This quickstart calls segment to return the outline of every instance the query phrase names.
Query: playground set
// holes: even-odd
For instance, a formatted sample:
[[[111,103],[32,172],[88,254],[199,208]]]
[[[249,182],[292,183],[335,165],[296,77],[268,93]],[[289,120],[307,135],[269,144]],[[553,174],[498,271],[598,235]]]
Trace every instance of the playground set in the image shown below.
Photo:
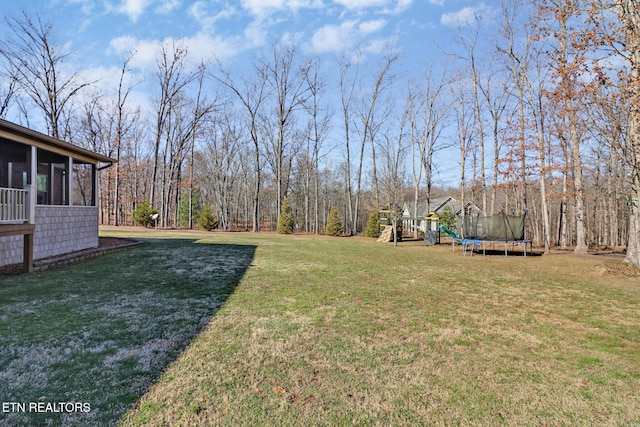
[[[467,205],[456,212],[455,231],[441,223],[438,213],[434,211],[429,212],[426,216],[419,218],[402,217],[403,220],[417,221],[423,221],[424,245],[433,245],[441,243],[440,234],[447,234],[451,239],[452,251],[455,251],[456,244],[462,247],[463,255],[472,255],[474,251],[480,251],[485,255],[489,244],[493,250],[497,244],[504,244],[504,255],[508,256],[509,248],[513,249],[516,245],[522,248],[524,256],[527,257],[527,248],[532,254],[532,241],[525,238],[526,212],[520,215],[508,215],[503,211],[497,214],[486,216],[482,215],[480,211],[474,214],[467,213]],[[380,237],[378,241],[393,241],[393,232],[391,224],[396,219],[396,235],[402,235],[402,221],[397,220],[398,216],[396,212],[391,215],[389,210],[381,210],[380,231]],[[400,236],[396,241],[402,241]]]
[[[395,230],[395,241],[398,242],[402,241],[403,231],[403,223],[401,215],[402,215],[401,210],[397,208],[395,209],[386,206],[379,210],[379,237],[378,241],[393,242],[394,240],[394,228]]]

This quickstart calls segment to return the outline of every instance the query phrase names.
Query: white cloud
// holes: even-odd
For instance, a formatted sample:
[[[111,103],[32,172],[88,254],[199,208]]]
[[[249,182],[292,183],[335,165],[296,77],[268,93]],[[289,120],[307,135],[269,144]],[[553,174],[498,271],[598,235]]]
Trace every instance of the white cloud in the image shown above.
[[[121,4],[116,8],[117,12],[123,14],[127,15],[132,22],[136,22],[139,17],[143,14],[145,10],[150,4],[150,0],[122,0]]]
[[[202,33],[192,37],[182,40],[189,50],[190,60],[191,64],[196,66],[203,61],[211,60],[214,57],[220,60],[225,60],[235,56],[240,53],[240,40],[228,39],[218,36],[213,37]]]
[[[112,53],[114,52],[118,54],[128,53],[137,43],[138,40],[136,38],[128,36],[121,36],[110,41],[109,48]]]
[[[441,16],[441,24],[448,27],[457,27],[463,25],[471,25],[478,22],[482,19],[490,14],[490,10],[485,3],[481,3],[475,7],[466,7],[456,12],[446,13]]]
[[[88,68],[80,71],[80,77],[85,81],[90,81],[95,82],[92,88],[96,88],[105,93],[108,93],[118,86],[121,73],[120,68],[116,66],[108,67],[99,66],[99,67]]]
[[[375,20],[360,22],[353,20],[343,22],[339,25],[326,25],[315,32],[311,39],[311,46],[313,51],[317,53],[334,52],[342,52],[360,44],[365,37],[380,31],[385,27],[387,22],[384,20]]]
[[[290,32],[288,31],[284,33],[280,39],[280,43],[284,46],[296,46],[300,44],[299,41],[303,39],[304,35],[302,32]]]
[[[246,47],[253,48],[262,46],[266,44],[275,42],[278,38],[272,33],[271,28],[278,23],[284,22],[287,14],[294,14],[303,9],[320,9],[324,7],[322,0],[241,0],[241,7],[253,17],[253,21],[245,28],[244,33]]]
[[[333,2],[344,7],[345,8],[351,10],[359,10],[367,8],[381,8],[380,12],[395,14],[403,12],[410,7],[414,0],[333,0]]]
[[[332,0],[336,3],[348,9],[362,9],[368,7],[378,7],[387,6],[389,2],[388,0]]]
[[[263,16],[267,11],[272,10],[278,10],[284,8],[284,0],[242,0],[241,3],[243,8],[248,11],[254,15],[259,16]]]
[[[316,9],[324,7],[322,0],[241,0],[242,7],[253,15],[259,18],[263,18],[275,12],[286,11],[296,12],[301,9]]]
[[[349,47],[354,43],[349,39],[352,39],[354,35],[354,30],[357,22],[353,21],[346,21],[339,25],[326,25],[315,32],[312,38],[311,42],[313,50],[319,53],[328,52],[337,52],[342,51],[345,47]]]
[[[221,10],[216,7],[213,12],[210,8],[210,4],[205,1],[195,1],[188,9],[188,14],[199,23],[201,28],[207,31],[212,31],[215,25],[218,21],[231,18],[237,14],[237,10],[232,6],[225,5]]]
[[[70,4],[80,7],[83,14],[87,15],[92,13],[94,8],[95,4],[92,0],[68,0]]]
[[[163,0],[161,1],[160,1],[158,6],[155,8],[155,12],[161,14],[169,14],[181,6],[181,0]]]
[[[241,40],[225,39],[218,36],[214,37],[201,33],[192,37],[177,39],[168,38],[164,40],[143,40],[128,36],[120,37],[112,40],[110,44],[110,50],[124,57],[127,54],[132,51],[136,52],[130,63],[132,67],[144,70],[150,70],[155,68],[162,45],[174,43],[185,47],[188,53],[185,59],[185,66],[190,67],[196,67],[203,61],[209,61],[215,58],[223,60],[236,56],[242,49],[237,47],[242,45]]]
[[[385,52],[391,52],[393,44],[397,41],[394,37],[390,38],[382,38],[374,39],[370,41],[364,46],[363,51],[372,54],[379,55]]]
[[[269,42],[269,28],[271,23],[265,20],[261,19],[255,19],[245,28],[243,33],[245,40],[245,44],[253,48],[262,46]]]
[[[396,11],[399,12],[401,12],[408,9],[412,4],[413,2],[413,0],[398,0],[396,7]]]
[[[123,56],[128,54],[129,52],[134,51],[135,55],[132,59],[130,65],[135,68],[147,69],[151,65],[155,64],[156,56],[159,51],[160,42],[156,40],[141,40],[128,36],[123,36],[112,40],[110,43],[110,49],[116,53]]]
[[[360,33],[364,35],[374,33],[382,29],[386,24],[386,20],[371,20],[373,21],[368,21],[361,23],[358,27]]]
[[[113,12],[125,15],[129,18],[129,20],[135,23],[149,8],[154,7],[153,12],[160,14],[169,14],[181,6],[181,0],[120,0],[119,4],[115,5],[110,1],[105,1],[104,6],[107,12]],[[71,0],[74,1],[84,1],[82,0]]]

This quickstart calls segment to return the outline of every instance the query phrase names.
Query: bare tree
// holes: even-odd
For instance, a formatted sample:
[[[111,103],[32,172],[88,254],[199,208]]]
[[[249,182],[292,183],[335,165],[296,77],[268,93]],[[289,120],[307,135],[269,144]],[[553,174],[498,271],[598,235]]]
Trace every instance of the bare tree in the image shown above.
[[[582,90],[579,76],[583,74],[587,63],[586,54],[591,43],[585,21],[580,9],[579,0],[544,0],[539,5],[539,16],[537,28],[541,37],[547,38],[548,45],[546,50],[553,65],[558,81],[556,89],[549,92],[550,96],[557,98],[561,103],[562,108],[560,112],[565,118],[569,135],[572,168],[576,233],[576,240],[575,253],[586,253],[588,249],[582,157],[580,152],[581,142],[579,127],[578,101]]]
[[[309,120],[307,138],[307,153],[306,157],[310,160],[310,166],[307,170],[306,182],[305,211],[306,224],[309,223],[310,210],[309,205],[309,198],[311,179],[313,177],[314,209],[313,232],[319,234],[319,222],[320,176],[319,163],[324,141],[327,136],[331,117],[331,113],[327,108],[322,105],[325,88],[325,83],[320,77],[318,64],[314,62],[307,75],[307,83],[310,93],[310,97],[306,105],[306,109],[309,115]]]
[[[293,158],[300,147],[300,141],[292,135],[297,131],[294,127],[295,114],[304,107],[311,94],[308,84],[308,75],[313,62],[309,61],[302,65],[298,64],[295,46],[274,46],[271,60],[264,62],[258,69],[265,74],[259,78],[264,79],[270,91],[271,114],[265,114],[267,130],[266,138],[270,143],[268,160],[271,164],[276,180],[276,211],[279,216],[282,200],[286,196]]]
[[[78,143],[75,139],[82,141],[81,145],[93,151],[104,153],[108,156],[113,156],[113,148],[111,144],[111,131],[110,127],[112,124],[109,120],[109,114],[105,105],[102,95],[95,94],[84,102],[81,108],[81,113],[78,118],[78,123],[75,127],[77,131],[70,135],[69,141],[73,143]],[[110,214],[112,207],[112,194],[105,190],[97,200],[99,209],[100,223],[105,224],[110,223]],[[76,181],[74,188],[80,196],[82,204],[88,204],[91,187],[91,182],[82,179],[81,174],[75,174]],[[109,176],[104,174],[98,174],[99,183],[99,187],[107,187]],[[107,178],[107,183],[102,182]]]
[[[626,159],[631,171],[631,192],[628,203],[629,213],[629,228],[627,250],[625,261],[640,268],[640,11],[635,0],[616,0],[615,2],[622,25],[624,37],[624,46],[627,54],[623,55],[627,60],[630,67],[630,72],[624,82],[623,91],[628,99],[628,104],[630,108],[630,116],[625,159]]]
[[[462,28],[458,28],[458,37],[465,50],[466,57],[464,58],[469,64],[472,82],[472,86],[473,108],[478,138],[478,146],[480,150],[479,156],[480,162],[479,170],[480,170],[479,184],[480,190],[480,196],[482,203],[482,211],[486,212],[487,207],[486,186],[484,125],[480,102],[481,101],[479,93],[480,87],[480,79],[476,55],[476,51],[480,26],[481,16],[476,16],[474,20],[474,25],[467,24],[468,35],[463,34]]]
[[[155,206],[156,199],[159,164],[163,139],[170,132],[168,128],[173,110],[181,93],[188,84],[193,80],[194,76],[186,71],[184,62],[187,54],[187,48],[173,42],[170,46],[163,42],[157,62],[156,78],[159,85],[160,92],[155,100],[156,114],[151,184],[150,203]]]
[[[253,232],[258,232],[260,227],[259,222],[259,212],[262,176],[262,163],[261,159],[262,139],[259,127],[260,116],[263,103],[267,95],[266,84],[266,71],[260,67],[254,67],[254,74],[255,78],[247,80],[241,77],[233,78],[229,72],[220,69],[220,76],[213,76],[220,82],[229,89],[235,98],[239,101],[246,116],[245,121],[253,146],[254,169],[252,227]]]
[[[620,236],[622,230],[626,231],[619,213],[619,203],[627,189],[619,183],[628,181],[623,172],[626,168],[621,165],[626,164],[625,153],[633,153],[625,148],[629,140],[627,133],[629,129],[631,107],[627,104],[628,98],[621,95],[620,88],[608,84],[602,86],[595,92],[590,100],[590,107],[587,113],[592,124],[587,130],[596,143],[592,150],[598,161],[595,166],[596,172],[596,197],[600,198],[604,211],[597,217],[602,218],[601,225],[601,244],[608,246],[619,246],[621,241]],[[624,210],[628,209],[625,202]]]
[[[528,208],[526,172],[527,168],[525,134],[527,126],[524,113],[526,103],[533,119],[533,126],[535,133],[539,174],[539,185],[543,233],[543,243],[545,254],[550,252],[551,233],[547,199],[547,160],[546,156],[547,146],[545,114],[545,91],[544,86],[546,79],[542,72],[539,62],[537,67],[538,75],[533,77],[536,87],[529,76],[532,72],[531,67],[532,57],[532,38],[526,29],[518,31],[517,14],[522,5],[520,1],[503,1],[502,6],[502,41],[506,44],[497,48],[504,56],[516,90],[516,97],[522,160],[521,165],[521,172],[523,176],[524,208]],[[497,127],[495,110],[489,102],[494,123],[494,142],[497,135]],[[522,46],[518,46],[517,40],[523,40]],[[492,197],[492,213],[494,202]],[[533,233],[537,233],[536,227]]]
[[[383,92],[388,88],[391,81],[390,71],[392,66],[397,60],[399,56],[389,53],[382,60],[382,65],[380,69],[374,76],[374,85],[369,95],[363,95],[360,113],[360,145],[358,167],[356,175],[356,186],[355,203],[352,223],[358,225],[362,186],[363,163],[366,144],[371,141],[372,127],[376,126],[375,120],[378,103]],[[377,173],[375,163],[375,149],[372,143],[372,160],[373,168],[372,175],[377,194]],[[379,205],[379,194],[376,201]]]
[[[8,112],[16,96],[19,83],[19,77],[18,72],[10,66],[7,70],[0,71],[0,75],[6,83],[2,87],[2,93],[0,93],[0,118],[6,118]]]
[[[355,65],[349,60],[342,58],[339,64],[339,87],[344,129],[345,151],[345,181],[347,209],[347,223],[345,223],[345,230],[351,235],[356,234],[356,225],[353,220],[355,216],[353,208],[353,190],[351,180],[351,150],[350,145],[352,129],[351,131],[352,113],[353,105],[352,105],[354,93],[359,72],[359,59],[355,61]],[[353,75],[348,75],[353,72]],[[351,71],[353,67],[355,70]]]
[[[115,117],[115,133],[113,136],[113,143],[115,146],[115,158],[117,162],[114,166],[113,224],[117,226],[120,225],[120,191],[121,179],[120,175],[121,167],[120,162],[123,146],[128,144],[128,139],[134,129],[136,123],[140,117],[140,113],[139,109],[133,110],[128,110],[127,105],[127,101],[134,86],[131,82],[125,83],[125,79],[129,70],[128,66],[133,56],[132,52],[123,61],[120,71],[120,76],[118,82],[117,96],[114,102],[113,108],[114,108],[113,114]]]
[[[209,101],[204,93],[204,87],[205,79],[208,73],[208,66],[203,61],[196,72],[197,91],[194,108],[191,117],[191,123],[183,137],[186,144],[185,151],[190,149],[190,164],[189,189],[189,218],[188,225],[190,229],[193,227],[193,194],[194,190],[193,167],[193,162],[196,140],[201,131],[203,124],[207,121],[207,117],[213,113],[217,107],[217,94],[212,101]],[[176,203],[177,208],[180,203]]]
[[[77,73],[69,74],[65,68],[65,64],[70,54],[66,52],[62,46],[56,43],[52,25],[43,22],[39,15],[32,18],[24,11],[21,17],[6,17],[9,35],[0,42],[0,54],[7,62],[21,88],[42,113],[46,121],[49,134],[56,138],[61,138],[61,120],[72,99],[84,88],[94,83],[81,81]]]
[[[410,116],[406,110],[397,119],[392,122],[388,120],[389,126],[385,127],[381,136],[379,144],[379,156],[382,161],[380,164],[380,180],[381,194],[375,202],[380,205],[380,200],[384,201],[384,204],[391,206],[401,206],[404,198],[406,179],[405,167],[410,143],[409,133],[407,128],[410,128]]]
[[[444,99],[446,84],[444,71],[440,76],[433,77],[433,68],[429,68],[422,83],[409,92],[406,109],[409,115],[412,172],[414,187],[414,217],[418,217],[418,206],[423,170],[426,194],[425,199],[427,207],[430,205],[433,176],[433,159],[435,152],[445,147],[440,137],[444,128],[445,120],[451,106]],[[418,231],[417,227],[414,231],[416,239]]]
[[[165,165],[163,177],[163,194],[162,225],[166,226],[173,220],[177,226],[178,214],[180,202],[181,189],[183,181],[183,166],[190,152],[191,147],[201,130],[201,124],[215,110],[215,102],[210,102],[202,94],[206,67],[202,65],[196,79],[198,85],[196,98],[185,98],[184,93],[177,96],[172,102],[170,120],[166,123],[165,144]]]
[[[491,193],[488,211],[489,215],[494,215],[496,208],[496,200],[498,184],[500,157],[500,153],[502,146],[501,126],[503,125],[503,115],[506,109],[510,97],[509,86],[511,83],[509,77],[499,76],[498,79],[503,78],[498,83],[494,83],[494,74],[489,74],[484,82],[480,84],[480,89],[483,94],[491,121],[491,131],[493,142],[493,155]]]
[[[469,98],[468,90],[462,83],[456,87],[452,88],[454,100],[453,109],[455,113],[458,143],[460,155],[460,193],[462,210],[461,211],[462,217],[466,214],[464,206],[467,201],[467,181],[466,170],[467,166],[466,162],[468,154],[474,149],[474,144],[473,107],[472,102]]]
[[[234,191],[236,182],[240,181],[240,156],[244,152],[242,142],[245,137],[241,129],[241,124],[229,113],[219,115],[209,126],[204,133],[203,137],[205,145],[203,163],[203,169],[206,179],[202,184],[212,188],[210,196],[213,200],[217,215],[220,222],[220,229],[230,229],[231,200],[234,193],[241,193]]]

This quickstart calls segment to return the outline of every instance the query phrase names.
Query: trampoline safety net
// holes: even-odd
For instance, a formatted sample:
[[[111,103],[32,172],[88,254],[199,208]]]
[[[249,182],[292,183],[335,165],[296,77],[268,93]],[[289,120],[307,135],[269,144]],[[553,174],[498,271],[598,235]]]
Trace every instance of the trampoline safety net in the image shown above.
[[[519,241],[524,240],[525,232],[525,214],[521,215],[508,215],[504,213],[500,213],[490,216],[469,216],[459,217],[457,223],[459,234],[466,239],[473,239],[491,241]]]

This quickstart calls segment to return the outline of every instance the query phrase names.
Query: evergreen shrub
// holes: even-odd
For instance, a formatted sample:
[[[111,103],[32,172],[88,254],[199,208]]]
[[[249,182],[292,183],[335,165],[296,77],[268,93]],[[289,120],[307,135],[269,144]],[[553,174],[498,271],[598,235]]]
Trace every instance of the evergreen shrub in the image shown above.
[[[327,222],[327,226],[326,228],[325,235],[330,236],[342,236],[344,232],[339,216],[338,211],[335,207],[330,210]]]
[[[293,233],[294,225],[294,218],[292,208],[287,198],[285,198],[282,203],[281,208],[280,214],[278,218],[277,227],[277,232],[281,234],[289,234]]]
[[[147,227],[151,227],[155,225],[155,220],[152,218],[154,214],[158,214],[158,209],[152,207],[148,199],[145,199],[136,207],[132,213],[132,218],[135,224]]]
[[[380,221],[380,216],[379,211],[375,210],[370,212],[365,231],[365,236],[368,237],[375,238],[379,237],[380,231],[380,227],[379,223]]]
[[[206,205],[201,208],[198,217],[198,227],[207,231],[211,231],[219,226],[219,222],[216,216],[213,211],[212,205]]]
[[[180,227],[189,228],[189,191],[183,193],[179,207],[178,218],[178,222]],[[193,225],[197,225],[198,216],[201,208],[200,193],[197,191],[193,191],[191,199],[191,217]]]

